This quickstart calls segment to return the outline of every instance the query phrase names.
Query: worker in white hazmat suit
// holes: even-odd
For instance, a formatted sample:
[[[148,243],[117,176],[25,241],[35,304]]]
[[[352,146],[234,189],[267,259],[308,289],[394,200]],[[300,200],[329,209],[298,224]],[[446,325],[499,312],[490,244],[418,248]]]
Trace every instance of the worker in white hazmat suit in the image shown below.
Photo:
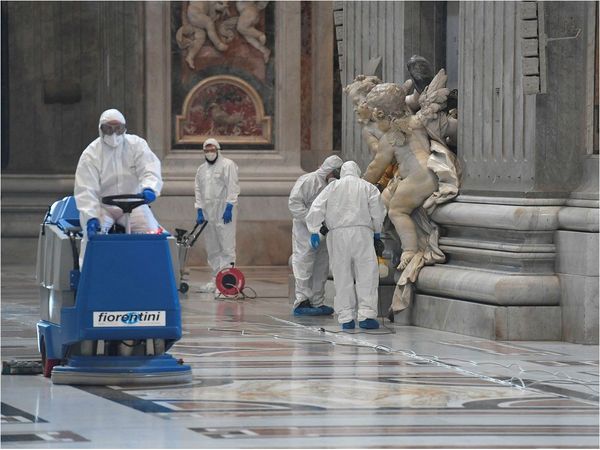
[[[334,312],[332,308],[323,304],[325,285],[329,271],[329,262],[326,245],[314,250],[309,243],[310,236],[306,222],[306,216],[313,201],[317,196],[327,185],[329,180],[334,180],[337,171],[342,165],[343,161],[335,154],[325,159],[322,165],[315,171],[301,176],[294,185],[290,194],[288,203],[289,209],[293,217],[292,232],[293,242],[292,267],[295,280],[295,288],[294,315],[330,315]]]
[[[235,265],[236,259],[236,231],[237,213],[236,206],[240,191],[238,179],[238,168],[234,161],[222,156],[219,141],[209,138],[203,144],[205,162],[198,168],[195,179],[195,207],[197,211],[197,223],[208,222],[203,233],[207,255],[208,263],[212,270],[212,279],[200,290],[218,294],[215,283],[216,277],[219,271]]]
[[[347,161],[341,167],[340,180],[327,186],[315,199],[306,217],[309,232],[311,233],[310,242],[313,247],[320,248],[320,230],[323,220],[329,229],[327,244],[335,288],[334,308],[343,329],[353,329],[357,318],[361,328],[372,329],[380,328],[376,319],[377,315],[379,270],[374,245],[374,239],[379,239],[386,212],[378,190],[374,185],[360,178],[361,172],[355,161]]]
[[[123,212],[119,207],[102,204],[101,199],[105,196],[124,194],[141,194],[147,203],[134,209],[130,215],[130,226],[133,233],[157,232],[160,228],[148,205],[160,195],[163,183],[161,175],[161,164],[144,139],[132,134],[126,134],[126,122],[122,113],[115,109],[109,109],[101,114],[99,122],[99,137],[89,144],[80,157],[75,174],[74,193],[76,204],[80,214],[80,221],[84,234],[80,254],[80,264],[82,264],[88,238],[99,232],[106,233],[116,223],[126,226]]]

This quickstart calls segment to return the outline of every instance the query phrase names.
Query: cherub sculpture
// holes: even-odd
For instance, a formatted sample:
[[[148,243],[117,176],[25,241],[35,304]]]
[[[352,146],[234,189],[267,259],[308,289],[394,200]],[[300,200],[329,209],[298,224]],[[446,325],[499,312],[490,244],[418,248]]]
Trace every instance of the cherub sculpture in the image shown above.
[[[382,134],[378,142],[376,155],[365,172],[365,178],[375,184],[394,160],[399,164],[394,178],[385,189],[382,195],[388,209],[388,216],[400,239],[403,251],[397,268],[402,271],[392,303],[392,311],[399,311],[407,307],[412,297],[413,286],[423,265],[446,261],[438,245],[438,232],[436,224],[428,217],[436,206],[457,196],[459,182],[454,157],[445,144],[447,135],[453,124],[444,110],[449,90],[445,87],[447,76],[442,68],[420,95],[409,97],[415,84],[410,79],[402,85],[391,83],[379,83],[371,88],[365,98],[362,108],[371,113],[371,118]],[[413,101],[412,105],[407,104],[407,98]]]
[[[352,102],[357,118],[357,122],[362,125],[361,135],[367,145],[369,150],[374,157],[377,153],[379,140],[383,133],[371,119],[371,110],[366,106],[365,101],[367,95],[376,85],[381,83],[379,77],[360,75],[355,78],[353,82],[344,88],[344,92],[348,95]]]
[[[378,153],[379,141],[384,134],[372,119],[372,111],[366,103],[366,96],[374,87],[382,82],[377,76],[370,76],[360,75],[355,78],[353,82],[345,87],[344,91],[351,99],[358,122],[362,125],[361,135],[375,161],[379,159]],[[373,171],[367,171],[363,177],[366,180],[376,185],[380,190],[384,189],[392,177],[396,169],[397,165],[392,161],[382,177],[378,179],[374,179]]]
[[[380,141],[378,154],[381,166],[371,163],[368,167],[378,180],[393,158],[397,161],[400,180],[390,201],[388,215],[400,237],[403,249],[399,269],[405,269],[418,250],[416,230],[410,215],[413,211],[424,203],[427,198],[437,190],[437,177],[426,165],[430,155],[429,135],[416,116],[410,113],[405,101],[408,86],[391,83],[382,83],[373,88],[367,97],[366,102],[373,111],[373,116],[379,128],[384,134]]]
[[[218,51],[223,52],[228,49],[228,45],[222,41],[216,29],[215,22],[219,19],[228,15],[229,1],[190,1],[188,5],[186,14],[183,15],[183,25],[178,30],[176,34],[176,39],[180,48],[188,50],[185,60],[191,69],[195,69],[195,64],[194,59],[206,42],[206,37],[208,37]]]
[[[262,32],[255,28],[260,18],[260,11],[266,7],[269,1],[236,1],[236,7],[239,13],[239,17],[237,23],[237,30],[246,40],[251,45],[262,53],[264,61],[266,64],[270,58],[271,50],[266,47],[266,35]]]

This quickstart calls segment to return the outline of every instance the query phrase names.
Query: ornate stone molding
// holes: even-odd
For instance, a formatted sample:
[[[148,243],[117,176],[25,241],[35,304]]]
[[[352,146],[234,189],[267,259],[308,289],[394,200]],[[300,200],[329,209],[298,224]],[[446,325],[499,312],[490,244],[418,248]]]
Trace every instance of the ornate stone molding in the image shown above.
[[[201,144],[207,139],[211,137],[216,139],[223,144],[236,144],[240,143],[261,144],[270,144],[272,129],[271,131],[272,122],[271,117],[265,115],[263,102],[257,91],[248,83],[237,77],[226,75],[208,77],[199,83],[188,93],[183,104],[183,114],[176,116],[176,143],[192,143]],[[221,136],[217,134],[187,134],[185,131],[186,122],[188,122],[192,113],[191,109],[198,95],[207,90],[218,85],[229,85],[236,89],[238,89],[249,98],[254,108],[253,113],[249,118],[243,117],[239,111],[240,119],[253,120],[256,125],[260,125],[261,129],[261,135],[251,135],[247,136],[241,135],[225,135]],[[215,109],[223,107],[215,102],[209,108]],[[230,120],[235,114],[227,114],[223,112]],[[213,125],[218,121],[214,116],[212,121]],[[226,126],[234,126],[233,122],[232,124]]]
[[[547,231],[556,230],[558,226],[558,214],[561,208],[557,206],[525,206],[490,204],[479,204],[454,202],[440,207],[433,213],[433,217],[436,222],[443,225],[456,225],[498,229]]]
[[[560,288],[558,276],[552,275],[528,275],[476,270],[447,265],[426,267],[422,270],[417,283],[417,288],[419,292],[433,295],[474,301],[480,303],[505,306],[527,306],[538,305],[551,306],[560,304]]]

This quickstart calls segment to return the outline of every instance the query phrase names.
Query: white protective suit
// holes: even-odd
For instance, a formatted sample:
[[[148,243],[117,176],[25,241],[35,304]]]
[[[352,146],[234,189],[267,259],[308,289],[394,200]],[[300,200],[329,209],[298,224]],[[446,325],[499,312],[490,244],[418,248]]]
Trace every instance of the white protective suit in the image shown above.
[[[309,233],[317,233],[324,220],[330,231],[327,237],[327,245],[336,293],[334,301],[334,307],[339,323],[345,323],[358,318],[358,322],[368,319],[376,319],[377,313],[379,273],[377,259],[374,247],[374,233],[380,233],[386,212],[378,190],[374,185],[360,178],[360,169],[354,161],[347,161],[342,166],[340,179],[325,188],[314,201],[306,218]]]
[[[161,162],[150,149],[146,141],[135,135],[123,134],[117,146],[113,147],[104,142],[100,126],[114,120],[125,124],[125,117],[117,109],[111,109],[102,113],[99,122],[99,137],[89,144],[80,157],[75,174],[74,193],[76,204],[80,214],[80,221],[84,234],[81,246],[80,263],[82,263],[87,241],[87,222],[92,218],[99,219],[101,232],[106,232],[116,222],[125,227],[125,220],[121,208],[101,204],[101,198],[105,196],[124,194],[140,194],[144,188],[152,189],[158,197],[162,189]],[[130,215],[131,232],[155,232],[160,227],[147,204],[134,209]]]
[[[208,223],[203,232],[207,255],[208,263],[212,270],[213,283],[218,272],[236,262],[236,227],[238,211],[237,202],[240,191],[238,179],[238,168],[234,161],[222,156],[219,143],[211,138],[204,145],[212,143],[218,148],[218,155],[213,165],[206,162],[199,166],[195,179],[195,209],[202,209],[204,218]],[[234,206],[231,222],[224,224],[223,216],[227,202]]]
[[[329,271],[329,260],[326,245],[321,245],[316,251],[310,246],[310,235],[306,222],[306,216],[313,201],[317,196],[327,185],[326,176],[334,170],[341,167],[343,162],[338,156],[332,155],[324,160],[323,164],[315,171],[301,176],[296,182],[289,196],[288,206],[293,218],[292,234],[293,242],[292,267],[295,280],[295,297],[294,308],[304,301],[309,300],[312,307],[319,308],[324,302],[324,290]]]

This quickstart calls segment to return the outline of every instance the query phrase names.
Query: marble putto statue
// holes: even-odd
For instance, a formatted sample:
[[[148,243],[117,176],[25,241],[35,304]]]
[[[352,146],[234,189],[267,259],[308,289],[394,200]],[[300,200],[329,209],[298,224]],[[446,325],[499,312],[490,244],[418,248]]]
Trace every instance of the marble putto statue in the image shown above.
[[[420,269],[425,265],[445,262],[445,256],[438,246],[439,230],[431,216],[436,206],[451,200],[458,194],[459,176],[454,155],[447,146],[447,139],[452,139],[456,132],[456,120],[445,111],[449,90],[446,86],[447,77],[443,68],[421,92],[414,91],[415,81],[409,80],[403,84],[383,83],[374,77],[359,76],[344,89],[353,102],[358,121],[363,126],[362,135],[374,157],[365,172],[364,178],[383,189],[382,198],[388,210],[388,216],[401,242],[402,254],[397,269],[401,271],[391,306],[392,312],[398,312],[409,306]],[[390,180],[390,168],[394,174]]]

